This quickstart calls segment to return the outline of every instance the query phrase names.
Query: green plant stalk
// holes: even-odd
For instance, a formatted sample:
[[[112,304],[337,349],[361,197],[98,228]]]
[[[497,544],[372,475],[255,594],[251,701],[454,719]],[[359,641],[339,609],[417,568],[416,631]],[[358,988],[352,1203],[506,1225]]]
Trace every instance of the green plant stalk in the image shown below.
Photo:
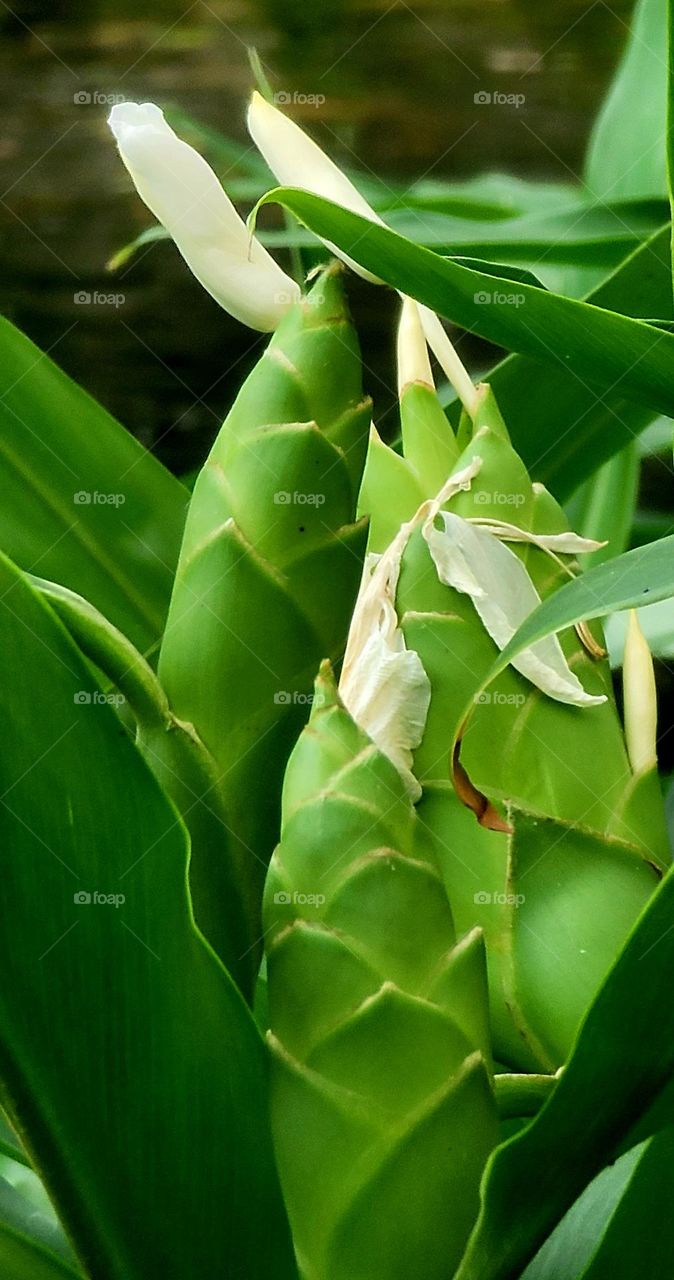
[[[159,665],[160,677],[176,714],[193,725],[217,763],[229,827],[244,870],[242,884],[252,925],[248,943],[250,962],[258,960],[260,900],[267,864],[278,837],[282,780],[285,764],[308,713],[313,679],[323,657],[339,661],[360,579],[367,529],[354,518],[365,456],[371,404],[363,398],[358,344],[343,298],[340,269],[333,266],[322,272],[305,298],[287,313],[260,361],[243,385],[197,480],[191,503]]]
[[[497,1140],[497,1114],[492,1088],[484,946],[479,929],[457,942],[443,881],[432,858],[415,851],[416,814],[397,771],[355,724],[338,699],[328,663],[318,676],[311,718],[290,758],[284,788],[282,839],[269,867],[264,912],[269,986],[272,1124],[280,1173],[302,1274],[308,1280],[406,1280],[414,1274],[429,1280],[446,1280],[458,1263],[478,1210],[480,1177],[487,1157]]]
[[[496,646],[484,628],[470,598],[440,583],[421,531],[416,530],[404,553],[395,604],[407,647],[419,653],[433,690],[423,741],[415,756],[414,770],[425,791],[418,807],[420,837],[442,866],[458,932],[482,925],[487,942],[495,1051],[503,1061],[526,1071],[553,1071],[568,1055],[578,1024],[636,918],[653,891],[669,856],[662,804],[655,771],[632,774],[606,662],[590,655],[573,629],[559,636],[567,661],[588,692],[606,694],[604,705],[579,709],[551,700],[509,666],[475,707],[463,734],[461,761],[474,785],[503,812],[507,803],[514,835],[483,828],[461,803],[449,778],[451,744],[462,732],[465,709],[497,655]],[[445,508],[465,518],[505,521],[534,533],[559,533],[569,528],[562,510],[544,488],[532,482],[512,446],[491,391],[484,387],[474,422],[464,416],[457,437],[457,471],[478,455],[482,466],[469,491],[454,497]],[[371,522],[376,537],[415,512],[410,477],[419,469],[401,458],[392,464],[380,443],[368,458],[369,494],[374,494],[383,469],[400,474],[399,488],[389,484],[384,527],[376,511]],[[542,598],[556,589],[576,567],[567,555],[559,563],[530,543],[509,543],[526,566]],[[602,644],[601,627],[592,623],[594,644]],[[439,490],[447,475],[438,470],[434,489]],[[403,422],[408,409],[404,394],[400,408]]]
[[[236,981],[247,991],[252,990],[254,974],[247,942],[253,924],[245,915],[245,902],[240,890],[243,868],[235,864],[216,763],[190,724],[176,719],[155,673],[133,644],[88,601],[63,586],[27,574],[32,585],[45,596],[84,654],[124,696],[136,723],[136,743],[186,825],[190,839],[189,883],[196,922]]]

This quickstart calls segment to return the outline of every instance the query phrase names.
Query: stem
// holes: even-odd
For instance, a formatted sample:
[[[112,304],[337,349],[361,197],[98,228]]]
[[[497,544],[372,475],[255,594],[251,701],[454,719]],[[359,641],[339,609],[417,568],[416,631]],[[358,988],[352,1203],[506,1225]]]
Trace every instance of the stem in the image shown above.
[[[168,727],[172,719],[167,698],[157,677],[145,659],[128,638],[86,599],[62,585],[27,574],[32,586],[48,599],[51,606],[65,624],[85,656],[99,668],[123,694],[139,726],[149,729]]]
[[[495,1075],[494,1080],[495,1095],[500,1118],[505,1119],[532,1116],[536,1115],[549,1096],[558,1080],[560,1072],[553,1074],[527,1074],[507,1073]]]
[[[420,318],[427,342],[433,351],[440,365],[470,416],[474,418],[478,403],[478,391],[437,315],[423,304],[417,303]]]

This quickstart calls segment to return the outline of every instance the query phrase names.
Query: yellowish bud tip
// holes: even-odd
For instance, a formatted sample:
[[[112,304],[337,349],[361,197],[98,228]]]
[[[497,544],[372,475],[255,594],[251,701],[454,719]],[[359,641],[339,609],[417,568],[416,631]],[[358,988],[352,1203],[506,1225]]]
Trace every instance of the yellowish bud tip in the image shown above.
[[[399,321],[397,339],[398,391],[400,397],[409,383],[420,382],[434,389],[434,384],[427,344],[420,318],[417,303],[412,299],[404,296]]]
[[[657,714],[656,690],[653,663],[649,647],[641,629],[636,611],[631,609],[628,623],[623,662],[623,681],[625,733],[628,755],[633,772],[637,774],[657,766],[656,746]]]

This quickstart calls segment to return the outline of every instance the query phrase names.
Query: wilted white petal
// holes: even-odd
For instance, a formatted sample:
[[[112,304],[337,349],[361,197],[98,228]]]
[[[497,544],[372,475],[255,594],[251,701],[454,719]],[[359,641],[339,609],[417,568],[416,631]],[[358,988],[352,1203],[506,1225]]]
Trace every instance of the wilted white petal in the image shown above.
[[[574,555],[598,550],[607,545],[606,541],[599,541],[583,537],[571,531],[554,534],[544,535],[520,528],[509,523],[477,517],[471,518],[470,522],[506,541],[529,543],[543,550],[563,554]]]
[[[540,597],[525,567],[515,554],[498,538],[453,513],[438,511],[436,505],[424,524],[423,532],[441,581],[470,596],[485,627],[499,649],[503,649],[524,620],[540,602]],[[512,665],[541,690],[555,700],[576,705],[595,705],[604,701],[606,697],[589,695],[569,667],[556,636],[549,636],[526,649],[512,661]],[[443,529],[435,528],[438,517],[442,521]]]
[[[280,185],[298,187],[308,192],[332,201],[381,226],[385,225],[346,175],[306,133],[287,116],[265,100],[258,92],[254,92],[249,106],[247,121],[250,134]],[[351,259],[331,242],[326,241],[327,246],[360,276],[373,283],[382,283],[379,279]]]
[[[259,241],[250,234],[213,171],[201,155],[177,136],[156,105],[124,102],[113,107],[108,122],[117,142],[120,155],[143,201],[169,233],[196,278],[224,309],[250,327],[264,331],[273,330],[292,303],[300,297],[299,286],[283,272]]]
[[[384,555],[367,557],[361,588],[354,612],[339,686],[340,696],[355,721],[398,769],[413,800],[420,798],[421,788],[411,771],[413,752],[422,740],[431,696],[430,683],[418,654],[407,648],[398,620],[395,601],[402,555],[417,518],[404,525]]]
[[[351,622],[339,688],[343,702],[356,722],[396,766],[404,779],[413,800],[419,799],[421,789],[411,770],[414,751],[422,741],[430,701],[431,687],[421,660],[415,651],[407,649],[396,610],[396,596],[402,557],[413,530],[425,521],[441,502],[468,488],[481,466],[481,460],[475,457],[468,466],[450,477],[435,501],[422,504],[410,522],[404,523],[384,555],[367,555],[361,586]]]

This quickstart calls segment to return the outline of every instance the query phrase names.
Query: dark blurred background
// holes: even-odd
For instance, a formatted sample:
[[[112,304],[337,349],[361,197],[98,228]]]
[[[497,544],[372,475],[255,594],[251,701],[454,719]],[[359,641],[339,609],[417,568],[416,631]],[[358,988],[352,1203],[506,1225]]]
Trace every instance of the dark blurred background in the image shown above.
[[[535,0],[277,0],[86,0],[15,0],[11,7],[0,0],[2,290],[0,308],[177,472],[186,472],[201,460],[258,347],[254,335],[229,319],[195,282],[170,243],[154,243],[112,278],[105,270],[109,257],[153,220],[132,189],[105,124],[110,94],[176,107],[248,147],[243,113],[251,82],[246,46],[255,45],[275,90],[324,98],[320,105],[296,103],[288,108],[340,162],[402,182],[421,177],[456,178],[496,170],[568,181],[577,175],[591,122],[623,45],[630,0],[544,4]],[[367,377],[380,421],[391,406],[393,307],[381,307],[381,293],[352,279],[349,287],[367,358]],[[475,109],[474,94],[482,89],[526,96],[523,105]],[[79,291],[123,294],[123,305],[75,303]],[[470,362],[485,363],[485,349],[464,336],[461,351]],[[229,166],[218,167],[226,185]]]

